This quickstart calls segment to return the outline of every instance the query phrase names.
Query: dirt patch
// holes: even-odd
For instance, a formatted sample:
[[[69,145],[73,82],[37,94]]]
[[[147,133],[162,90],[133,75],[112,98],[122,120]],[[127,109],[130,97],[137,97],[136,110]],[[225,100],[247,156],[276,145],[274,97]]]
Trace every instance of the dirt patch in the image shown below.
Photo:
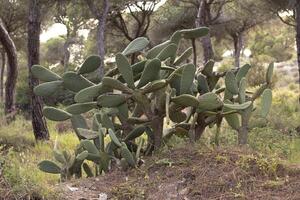
[[[172,150],[146,159],[144,164],[140,169],[123,172],[117,170],[100,177],[80,180],[62,184],[66,199],[99,199],[99,195],[108,195],[108,199],[130,200],[134,199],[138,200],[142,199],[157,200],[174,200],[231,199],[300,199],[300,172],[298,167],[289,168],[280,164],[277,159],[263,157],[255,153],[239,150],[217,150],[202,152],[194,148],[181,148]]]

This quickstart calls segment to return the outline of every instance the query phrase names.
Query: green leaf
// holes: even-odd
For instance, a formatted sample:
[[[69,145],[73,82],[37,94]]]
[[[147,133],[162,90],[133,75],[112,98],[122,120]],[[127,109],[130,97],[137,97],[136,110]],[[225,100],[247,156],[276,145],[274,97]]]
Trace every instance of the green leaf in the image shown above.
[[[206,93],[200,96],[198,102],[199,100],[198,111],[199,112],[214,110],[220,108],[223,104],[223,103],[219,97],[215,93],[209,92],[210,93]]]
[[[171,101],[177,104],[185,107],[189,107],[189,106],[197,108],[199,105],[199,100],[195,97],[191,95],[187,94],[182,94],[182,95],[172,98]]]
[[[76,160],[80,160],[81,161],[85,160],[88,156],[89,155],[88,151],[84,151],[82,152],[76,156]]]
[[[78,74],[74,72],[69,71],[69,72],[64,73],[63,78],[63,84],[65,88],[70,90],[74,92],[78,92],[83,89],[87,88],[94,85],[94,84],[79,74]]]
[[[102,80],[103,87],[104,86],[106,86],[111,88],[114,89],[121,91],[125,93],[132,93],[133,91],[129,88],[119,81],[115,79],[108,77],[104,77]]]
[[[159,74],[161,66],[161,63],[159,59],[152,59],[154,60],[149,60],[151,61],[147,63],[141,77],[139,82],[137,86],[137,88],[140,88],[144,86],[148,83],[155,80],[159,79]]]
[[[144,37],[139,37],[135,39],[131,42],[129,44],[122,53],[123,55],[127,55],[138,52],[142,50],[147,47],[147,46],[149,43],[148,39]]]
[[[216,63],[212,60],[209,60],[204,66],[203,71],[202,69],[202,74],[204,74],[206,76],[211,76],[213,72],[213,68],[215,64]]]
[[[244,110],[248,108],[252,105],[252,102],[250,101],[248,101],[242,104],[226,104],[225,102],[224,107],[225,108],[226,108],[234,110]]]
[[[109,129],[108,128],[109,135],[111,139],[117,146],[121,147],[122,146],[121,143],[115,134],[113,130]]]
[[[74,115],[78,115],[84,113],[85,113],[95,108],[97,108],[97,102],[88,102],[86,103],[78,103],[71,105],[67,107],[66,106],[66,110],[69,114],[70,113]]]
[[[45,106],[43,109],[43,115],[47,118],[53,121],[64,121],[71,118],[72,116],[71,114],[63,110],[53,107]]]
[[[105,107],[111,107],[109,108],[120,106],[120,105],[125,103],[126,101],[126,97],[124,95],[120,94],[104,94],[106,95],[102,95],[97,98],[97,101],[100,106]]]
[[[134,158],[134,157],[127,147],[125,143],[122,143],[121,148],[121,156],[126,159],[126,160],[131,167],[135,167],[135,163],[136,165]]]
[[[198,84],[197,88],[199,93],[202,95],[203,94],[210,92],[209,88],[208,83],[205,76],[201,74],[198,74],[197,78]]]
[[[83,148],[88,151],[88,153],[97,155],[99,154],[99,150],[97,148],[90,140],[82,140],[80,143]]]
[[[193,48],[191,47],[189,48],[185,51],[177,58],[176,59],[174,63],[175,66],[180,64],[185,61],[191,56],[193,52]]]
[[[180,94],[187,94],[191,93],[191,87],[193,83],[195,75],[196,70],[196,66],[195,68],[194,64],[189,64],[185,65],[182,73],[180,87]]]
[[[237,80],[233,72],[229,71],[226,74],[225,78],[225,82],[226,88],[227,89],[233,94],[235,95],[238,94],[239,91],[238,84]]]
[[[112,90],[111,88],[103,86],[103,84],[101,83],[96,85],[95,85],[84,89],[80,91],[76,94],[74,98],[75,102],[80,103],[82,103],[91,102],[95,100],[95,98],[104,93],[111,92]]]
[[[50,96],[54,94],[62,84],[64,82],[60,81],[50,81],[52,82],[47,82],[40,84],[34,88],[34,93],[39,96]]]
[[[166,41],[165,42],[158,45],[154,47],[147,52],[146,58],[148,59],[152,59],[156,57],[158,56],[156,55],[159,55],[162,50],[170,44],[170,40]]]
[[[170,44],[163,49],[163,50],[155,57],[161,61],[165,61],[166,59],[171,58],[171,60],[174,60],[176,55],[177,47],[177,45],[173,43]]]
[[[33,76],[41,81],[46,82],[61,80],[61,77],[55,73],[48,69],[39,65],[33,65],[31,69],[31,70]]]
[[[235,113],[231,113],[233,114],[228,114],[224,116],[226,121],[227,121],[228,125],[232,127],[234,130],[238,130],[239,129],[241,125],[240,123],[239,114]],[[233,109],[231,109],[224,107],[223,112],[224,113],[231,111],[233,111]],[[224,103],[229,104],[234,104],[228,100],[225,100]]]
[[[186,39],[194,39],[205,36],[209,33],[209,29],[206,27],[199,27],[201,28],[189,29],[181,30],[180,32],[182,33],[182,37]]]
[[[116,61],[118,69],[126,83],[127,83],[128,87],[132,88],[133,89],[135,88],[134,81],[133,73],[129,63],[127,59],[124,55],[119,53],[119,54],[116,55]]]
[[[101,64],[101,58],[98,56],[96,55],[92,55],[88,57],[83,63],[80,67],[77,73],[80,74],[90,73],[93,72],[99,68]]]
[[[137,126],[129,133],[128,134],[125,138],[124,141],[128,141],[133,140],[141,136],[145,131],[146,127],[144,125],[141,125]]]
[[[83,139],[85,138],[81,136],[78,130],[78,128],[87,129],[88,129],[88,126],[86,121],[84,117],[80,115],[73,115],[71,118],[71,123],[74,130],[76,134],[79,139]]]
[[[246,76],[248,72],[251,67],[251,65],[247,64],[246,64],[242,66],[237,73],[236,78],[238,85],[242,79],[242,78],[246,77]]]
[[[241,79],[239,89],[239,102],[241,103],[245,103],[246,99],[246,87],[247,81],[246,83],[246,79],[245,77]]]
[[[41,161],[38,165],[38,168],[42,171],[48,173],[56,174],[60,174],[61,173],[61,169],[57,164],[53,162],[48,160],[43,160],[45,161]]]
[[[262,117],[266,117],[268,114],[270,110],[272,103],[272,91],[269,89],[267,89],[263,92],[262,97],[262,101],[261,106],[262,104],[262,109],[261,113]]]

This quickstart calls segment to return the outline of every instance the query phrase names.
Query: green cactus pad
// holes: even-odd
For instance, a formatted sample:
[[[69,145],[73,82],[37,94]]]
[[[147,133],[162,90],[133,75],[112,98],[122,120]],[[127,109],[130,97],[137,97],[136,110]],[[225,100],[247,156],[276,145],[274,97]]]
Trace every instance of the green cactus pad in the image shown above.
[[[75,102],[80,103],[90,102],[94,100],[95,100],[95,98],[104,93],[111,92],[112,92],[112,89],[108,87],[103,86],[103,84],[101,83],[96,85],[95,85],[84,89],[80,91],[76,94],[74,98]]]
[[[55,73],[48,69],[39,65],[33,65],[31,69],[31,70],[33,76],[41,81],[46,82],[61,80],[61,77]]]
[[[182,73],[180,85],[180,94],[190,94],[191,92],[191,88],[194,80],[196,69],[195,65],[193,64],[189,64],[185,65]]]
[[[119,81],[115,79],[108,77],[104,77],[102,80],[102,82],[103,86],[112,88],[113,89],[121,91],[125,93],[132,93],[133,91],[129,88]]]
[[[262,117],[266,117],[268,114],[270,110],[272,103],[272,91],[270,89],[266,89],[263,93],[261,99],[262,97],[261,104],[261,113]]]
[[[231,113],[233,114],[228,114],[224,116],[226,121],[227,121],[228,125],[232,127],[234,130],[238,130],[239,129],[241,125],[240,123],[239,114],[235,113]],[[226,107],[224,107],[223,112],[224,113],[231,111],[232,111],[234,110]],[[225,100],[224,103],[229,104],[234,104],[230,101],[228,100]]]
[[[98,132],[92,130],[80,128],[77,128],[79,135],[86,139],[93,140],[91,139],[96,139],[99,135],[98,136]]]
[[[201,74],[198,74],[197,79],[198,83],[197,87],[198,91],[200,94],[204,94],[210,92],[209,88],[208,83],[205,76]]]
[[[120,105],[117,107],[119,113],[118,114],[119,118],[122,117],[122,118],[127,119],[129,116],[128,111],[129,113],[128,104],[126,103],[124,103]]]
[[[233,72],[230,71],[226,73],[225,80],[226,89],[228,89],[231,93],[235,95],[238,94],[239,90],[237,80]]]
[[[271,83],[274,69],[274,63],[272,63],[268,66],[266,76],[266,81],[269,85]]]
[[[50,81],[52,82],[47,82],[40,84],[34,88],[34,93],[39,96],[50,96],[54,94],[62,84],[64,82],[60,81]]]
[[[177,31],[175,32],[174,32],[170,38],[170,42],[175,44],[178,45],[179,45],[180,40],[182,39],[182,35],[181,31]]]
[[[247,64],[246,64],[242,66],[238,71],[236,75],[236,79],[238,83],[238,85],[244,76],[245,78],[248,72],[251,67],[251,65]]]
[[[170,112],[169,116],[170,116],[171,121],[176,123],[180,123],[186,120],[187,116],[186,114],[180,111],[173,111],[175,112]]]
[[[66,107],[66,111],[74,115],[78,115],[84,113],[85,113],[95,108],[97,108],[97,102],[88,102],[86,103],[78,103],[70,105],[71,106]]]
[[[100,154],[100,158],[101,166],[103,171],[108,172],[109,168],[110,158],[109,154],[108,154],[105,152],[100,151],[99,154]]]
[[[71,119],[71,123],[74,130],[76,134],[79,139],[85,139],[81,136],[80,135],[78,129],[79,128],[88,129],[87,123],[84,117],[80,115],[72,115]]]
[[[56,174],[60,174],[61,173],[61,169],[57,164],[53,162],[48,160],[45,160],[43,161],[38,164],[38,168],[42,171],[48,173]]]
[[[142,91],[143,94],[145,94],[153,92],[161,89],[167,86],[168,84],[166,80],[162,79],[163,80],[156,80],[154,81],[150,84],[145,87]]]
[[[193,48],[191,47],[186,50],[177,58],[176,59],[174,63],[174,66],[176,66],[187,60],[193,53]]]
[[[252,102],[250,101],[248,101],[242,104],[226,104],[225,102],[224,107],[225,108],[226,108],[234,110],[244,110],[248,108],[252,105]]]
[[[100,57],[96,55],[92,55],[87,58],[86,59],[80,67],[77,73],[80,74],[90,73],[93,72],[99,68],[101,64],[101,59]]]
[[[170,44],[170,40],[167,41],[156,46],[151,49],[147,52],[146,58],[148,59],[152,59],[156,57],[157,57],[158,53],[159,55],[161,51]]]
[[[84,151],[82,152],[76,156],[76,160],[80,160],[81,161],[85,160],[88,156],[89,152],[88,154],[88,151]]]
[[[83,89],[87,88],[94,85],[94,84],[82,76],[74,72],[69,71],[69,72],[64,73],[63,78],[63,85],[65,88],[70,90],[74,92],[78,92]]]
[[[189,107],[189,106],[193,107],[197,107],[199,106],[199,102],[197,98],[191,95],[187,94],[184,94],[173,98],[171,98],[171,101],[177,104],[185,107]]]
[[[126,101],[126,97],[124,95],[114,94],[106,94],[99,96],[97,99],[98,104],[103,107],[107,107],[111,108],[119,106],[122,104],[124,104]]]
[[[87,177],[93,177],[94,175],[91,169],[87,163],[83,163],[83,165],[82,166],[84,171],[87,175]]]
[[[124,141],[128,141],[133,140],[141,136],[145,131],[146,127],[143,125],[138,125],[140,126],[136,126],[125,138]]]
[[[122,53],[123,55],[127,55],[138,52],[144,49],[145,48],[146,48],[149,43],[148,39],[144,37],[139,37],[135,39],[131,42],[129,44],[124,50]]]
[[[186,39],[194,39],[205,36],[209,33],[209,28],[205,27],[199,27],[201,28],[189,29],[181,30],[180,32],[182,33],[182,37]]]
[[[113,130],[109,129],[108,128],[108,132],[111,139],[118,147],[121,147],[122,146],[121,143],[117,137]]]
[[[84,149],[88,151],[88,153],[97,155],[99,154],[99,150],[97,148],[93,143],[92,141],[88,140],[82,140],[80,143],[80,144]]]
[[[123,78],[129,87],[133,89],[135,88],[134,81],[133,73],[129,63],[126,57],[122,54],[118,53],[116,56],[116,61],[118,69],[118,70],[121,74]]]
[[[175,58],[177,49],[177,45],[173,43],[170,44],[163,49],[156,57],[157,58],[161,61],[165,61],[166,59],[171,58],[171,60],[174,60]]]
[[[246,79],[247,78],[243,77],[240,82],[239,89],[239,103],[245,103],[246,99],[246,83],[247,85]]]
[[[210,93],[206,93],[200,96],[198,102],[199,100],[198,109],[197,107],[197,112],[200,112],[214,110],[220,108],[223,104],[223,103],[219,97],[215,93],[209,92]]]
[[[161,66],[161,63],[159,59],[152,59],[154,60],[149,60],[151,61],[147,63],[141,77],[139,82],[137,86],[137,88],[140,88],[144,86],[148,83],[155,80],[159,79],[159,74]]]
[[[53,121],[64,121],[71,118],[72,116],[71,114],[63,110],[53,107],[45,106],[43,109],[43,115],[47,118]]]
[[[114,129],[114,125],[113,123],[109,117],[106,113],[102,113],[104,114],[101,114],[101,121],[104,128],[105,126],[105,128],[114,130],[115,128]]]
[[[67,164],[67,162],[63,154],[59,151],[55,149],[53,152],[53,157],[54,155],[55,160],[62,164]]]
[[[126,159],[126,160],[131,167],[135,167],[136,164],[135,161],[134,157],[127,147],[125,143],[122,143],[121,150],[121,156]]]
[[[212,76],[213,70],[213,66],[214,68],[215,62],[213,60],[209,60],[204,66],[203,71],[202,69],[202,74],[204,74],[206,76]]]

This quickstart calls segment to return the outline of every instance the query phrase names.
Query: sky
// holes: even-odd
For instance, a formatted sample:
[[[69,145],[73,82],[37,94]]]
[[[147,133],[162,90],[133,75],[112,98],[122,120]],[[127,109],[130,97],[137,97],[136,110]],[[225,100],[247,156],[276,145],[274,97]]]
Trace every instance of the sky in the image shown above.
[[[63,35],[65,35],[67,31],[65,26],[64,25],[59,23],[55,23],[46,30],[44,30],[40,36],[40,38],[41,42],[45,42],[50,39],[56,37]],[[89,31],[87,30],[80,30],[79,33],[80,36],[84,36],[86,38],[88,35]],[[160,0],[162,1],[158,3],[156,7],[156,9],[163,5],[167,0]]]

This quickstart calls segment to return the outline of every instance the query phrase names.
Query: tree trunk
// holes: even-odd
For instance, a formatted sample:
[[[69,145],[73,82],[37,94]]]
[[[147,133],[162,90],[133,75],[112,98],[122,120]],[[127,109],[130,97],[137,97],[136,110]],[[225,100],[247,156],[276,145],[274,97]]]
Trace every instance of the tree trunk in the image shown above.
[[[16,83],[17,75],[17,55],[15,46],[13,41],[10,37],[6,29],[5,28],[3,23],[1,19],[0,20],[0,41],[6,52],[7,58],[8,60],[7,77],[5,85],[5,103],[4,110],[6,115],[9,114],[13,113],[15,109],[14,104],[14,95]]]
[[[299,96],[300,94],[300,3],[299,1],[296,5],[296,36],[297,52],[298,67],[299,81]],[[300,95],[299,97],[299,104],[300,102]]]
[[[97,43],[98,55],[100,56],[101,60],[101,64],[99,67],[99,77],[101,80],[104,75],[104,67],[105,47],[105,39],[106,23],[108,14],[110,7],[109,0],[102,0],[103,2],[103,6],[102,10],[98,9],[96,4],[91,0],[86,0],[86,2],[88,6],[92,13],[98,21],[97,30]]]
[[[237,33],[236,35],[232,35],[233,40],[234,44],[234,54],[235,64],[235,68],[239,68],[240,66],[240,57],[243,45],[243,34],[241,33]]]
[[[208,24],[206,19],[208,19],[210,14],[210,10],[208,7],[206,0],[201,0],[199,4],[199,6],[197,16],[195,23],[196,27],[202,27],[204,26],[209,27],[209,24]],[[204,63],[207,63],[209,60],[214,58],[214,53],[211,40],[210,33],[207,34],[207,35],[201,38],[201,42],[203,50],[203,55]]]
[[[49,134],[45,119],[42,113],[42,97],[36,96],[33,92],[33,88],[40,82],[35,78],[33,77],[31,71],[31,67],[36,64],[39,64],[39,55],[40,41],[39,36],[40,38],[41,21],[40,12],[41,4],[40,0],[30,0],[29,3],[28,31],[28,58],[29,80],[29,86],[31,97],[31,101],[32,123],[34,135],[36,140],[49,140]]]
[[[163,126],[164,118],[162,117],[159,117],[155,118],[152,122],[152,126],[154,134],[154,149],[157,150],[161,147],[163,132]]]
[[[4,50],[2,50],[1,53],[1,63],[0,78],[0,94],[1,102],[4,102],[4,97],[3,93],[4,85],[4,75],[6,63],[6,55]]]
[[[64,63],[63,61],[64,67],[64,72],[67,72],[68,71],[68,67],[70,58],[70,54],[69,47],[70,46],[68,41],[67,40],[64,44]]]

